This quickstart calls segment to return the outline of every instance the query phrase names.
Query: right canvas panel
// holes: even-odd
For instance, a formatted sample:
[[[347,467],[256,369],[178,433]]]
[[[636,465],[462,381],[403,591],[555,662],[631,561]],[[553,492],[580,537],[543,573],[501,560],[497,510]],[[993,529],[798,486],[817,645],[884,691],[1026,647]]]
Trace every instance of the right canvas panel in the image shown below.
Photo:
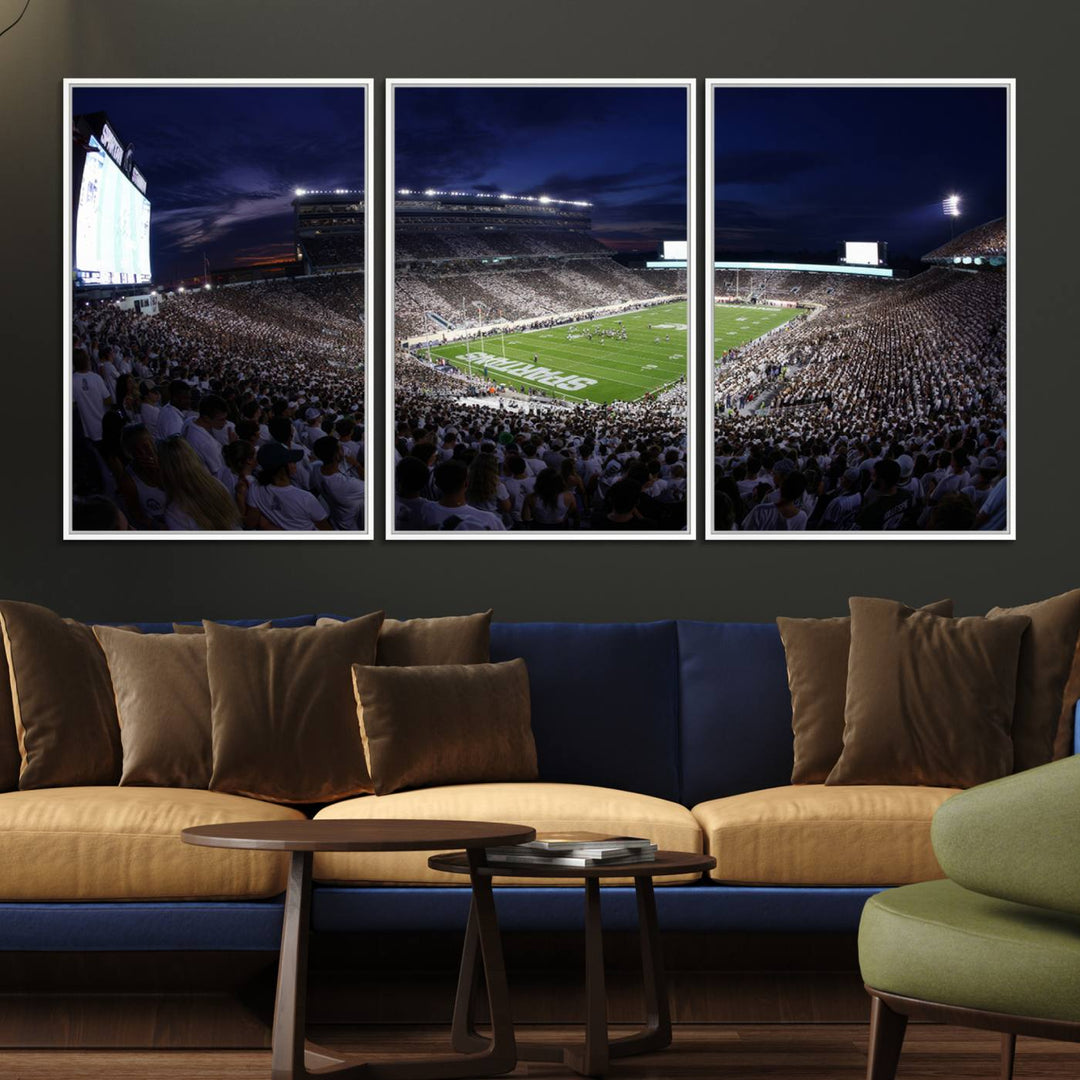
[[[710,80],[707,84],[707,229],[713,247],[707,273],[709,367],[706,431],[711,431],[712,482],[706,484],[708,539],[1013,539],[1016,534],[1014,417],[1013,81],[778,82]]]

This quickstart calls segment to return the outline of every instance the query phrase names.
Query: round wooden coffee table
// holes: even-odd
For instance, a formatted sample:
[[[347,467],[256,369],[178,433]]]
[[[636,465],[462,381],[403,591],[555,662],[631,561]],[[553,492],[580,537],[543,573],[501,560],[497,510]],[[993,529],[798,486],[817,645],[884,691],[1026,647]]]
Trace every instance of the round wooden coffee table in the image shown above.
[[[529,1043],[517,1043],[518,1058],[526,1061],[560,1061],[581,1075],[602,1076],[607,1072],[609,1059],[660,1050],[671,1043],[670,1009],[661,952],[653,882],[654,877],[703,872],[716,867],[712,856],[672,851],[656,851],[655,860],[593,867],[578,867],[500,864],[478,865],[473,853],[442,854],[429,858],[428,864],[432,869],[479,878],[560,878],[582,880],[585,888],[586,1013],[584,1045],[559,1047]],[[633,877],[636,893],[647,1019],[644,1027],[636,1033],[613,1040],[608,1035],[600,895],[600,879]],[[458,1052],[476,1053],[491,1043],[475,1029],[475,1005],[480,973],[478,954],[483,948],[482,925],[474,886],[474,900],[471,908],[453,1018],[452,1045]]]
[[[483,848],[526,842],[536,837],[533,829],[522,825],[476,821],[375,819],[359,820],[256,822],[201,826],[185,829],[180,835],[185,842],[204,846],[291,852],[285,905],[272,1038],[271,1080],[302,1080],[329,1075],[356,1080],[436,1080],[501,1075],[514,1069],[517,1059],[502,952],[490,875],[482,872]],[[474,941],[479,940],[492,1024],[492,1037],[474,1052],[383,1064],[365,1063],[351,1057],[336,1056],[305,1042],[307,971],[312,862],[314,852],[445,851],[465,847],[461,873],[469,873],[473,892],[469,926]]]

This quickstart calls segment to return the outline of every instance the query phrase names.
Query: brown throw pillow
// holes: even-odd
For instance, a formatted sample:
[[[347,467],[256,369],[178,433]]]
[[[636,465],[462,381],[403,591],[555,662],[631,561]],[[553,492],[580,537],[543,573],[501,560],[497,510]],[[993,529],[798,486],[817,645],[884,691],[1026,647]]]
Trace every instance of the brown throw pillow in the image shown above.
[[[109,671],[104,654],[89,626],[59,616],[45,608],[27,603],[0,600],[0,614],[20,756],[19,789],[67,786],[117,784],[121,770],[121,742]]]
[[[1055,738],[1054,759],[1058,760],[1074,754],[1075,728],[1075,712],[1077,703],[1080,698],[1080,641],[1078,641],[1070,675],[1067,682]]]
[[[785,652],[792,703],[792,724],[794,740],[794,764],[791,780],[792,784],[822,784],[838,761],[842,752],[849,649],[851,639],[850,616],[818,619],[779,617],[777,621]],[[943,600],[927,605],[921,609],[943,617],[952,617],[953,600]]]
[[[123,758],[121,785],[135,785],[207,789],[211,774],[211,703],[206,661],[206,639],[204,635],[168,634],[134,634],[124,630],[96,625],[93,631],[104,651],[111,675],[120,727]]]
[[[180,635],[203,635],[205,631],[202,623],[196,624],[174,623],[172,625],[173,633]],[[256,625],[249,628],[254,629],[266,629],[271,628],[272,623],[268,621]]]
[[[21,763],[12,694],[5,651],[0,647],[0,792],[7,792],[17,790]]]
[[[1055,743],[1065,691],[1080,633],[1080,590],[1073,591],[1039,602],[1011,608],[994,607],[987,615],[991,619],[1014,615],[1029,616],[1032,622],[1021,643],[1012,738],[1014,749],[1014,771],[1019,772],[1048,763],[1054,759]]]
[[[404,620],[385,619],[378,640],[376,664],[380,666],[417,666],[488,663],[490,656],[490,627],[493,611],[489,611],[472,615]],[[335,625],[340,620],[324,617],[317,620],[316,626]]]
[[[353,664],[373,665],[382,611],[333,626],[262,629],[243,629],[205,622],[212,725],[213,767],[210,789],[284,803],[327,802],[371,791],[356,714],[351,672]]]
[[[525,660],[517,659],[505,663],[400,667],[367,667],[356,664],[352,670],[356,703],[365,756],[376,796],[406,788],[482,782],[532,780],[537,777],[537,756],[531,726],[529,682]]]
[[[1011,732],[1021,640],[1031,621],[1027,616],[945,618],[880,599],[852,598],[849,603],[852,618],[843,751],[826,784],[916,785],[966,788],[1008,774],[1012,767]]]

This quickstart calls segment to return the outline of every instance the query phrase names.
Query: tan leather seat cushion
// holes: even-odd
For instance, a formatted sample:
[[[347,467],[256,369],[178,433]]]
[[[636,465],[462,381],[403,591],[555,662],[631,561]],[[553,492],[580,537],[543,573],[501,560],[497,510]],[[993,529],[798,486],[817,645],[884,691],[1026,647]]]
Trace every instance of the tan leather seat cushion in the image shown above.
[[[437,818],[457,820],[486,820],[531,826],[539,832],[583,831],[648,837],[662,848],[698,853],[702,850],[701,830],[688,809],[676,803],[639,794],[591,786],[534,782],[455,785],[357,798],[326,807],[316,815],[316,820],[359,818]],[[322,853],[315,856],[314,871],[315,881],[338,883],[383,883],[433,885],[466,885],[466,877],[428,870],[427,861],[431,852],[395,852],[391,853]],[[567,879],[516,879],[497,877],[494,884],[532,886],[581,884]],[[698,874],[656,879],[659,885],[697,879]],[[626,884],[628,879],[605,879],[604,884]]]
[[[794,886],[882,886],[906,884],[943,877],[930,843],[930,823],[935,810],[957,789],[908,786],[854,786],[796,785],[746,793],[701,803],[692,809],[704,832],[705,850],[717,859],[717,867],[709,874],[714,880],[731,883]]]
[[[0,901],[191,900],[271,898],[285,889],[288,857],[270,852],[218,850],[182,843],[179,834],[187,826],[256,820],[303,820],[302,812],[237,796],[199,790],[139,787],[74,787],[0,793]]]

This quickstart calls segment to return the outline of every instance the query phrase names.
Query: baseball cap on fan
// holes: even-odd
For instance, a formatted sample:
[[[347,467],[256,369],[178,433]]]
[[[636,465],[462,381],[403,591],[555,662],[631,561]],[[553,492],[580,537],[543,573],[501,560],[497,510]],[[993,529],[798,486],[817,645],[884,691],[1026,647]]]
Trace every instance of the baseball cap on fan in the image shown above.
[[[307,408],[304,415],[306,420],[309,422],[321,416],[322,414],[321,410],[313,406],[308,408]]]
[[[910,455],[902,454],[896,460],[898,467],[899,465],[901,479],[906,480],[911,478],[914,468],[914,460]]]
[[[270,470],[275,470],[286,464],[299,462],[303,457],[303,451],[291,449],[277,442],[268,442],[260,447],[257,454],[257,462],[260,468]]]

